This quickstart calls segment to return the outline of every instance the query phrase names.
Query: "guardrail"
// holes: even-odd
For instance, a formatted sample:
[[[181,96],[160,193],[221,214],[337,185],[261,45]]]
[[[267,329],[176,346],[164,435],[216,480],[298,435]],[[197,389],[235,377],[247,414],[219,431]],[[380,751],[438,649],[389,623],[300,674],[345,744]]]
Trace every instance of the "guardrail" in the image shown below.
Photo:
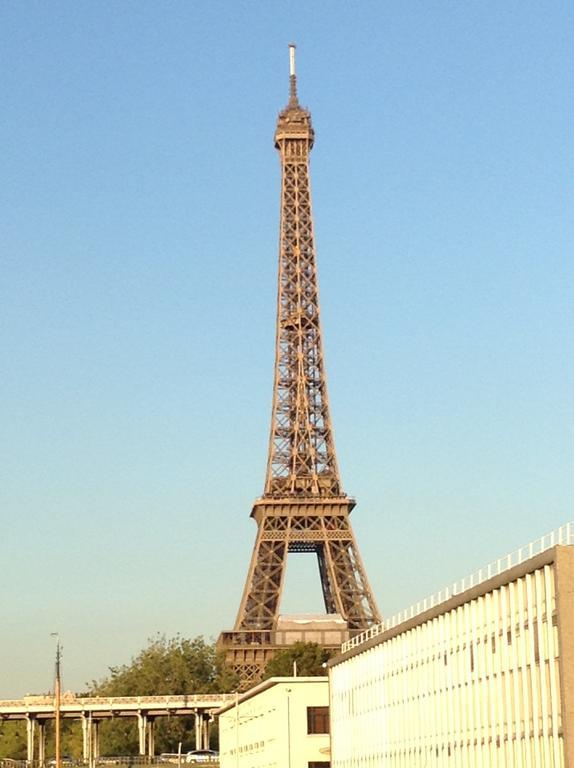
[[[25,760],[19,760],[8,758],[0,758],[0,768],[29,768],[29,763]]]
[[[94,768],[109,766],[148,766],[178,764],[181,760],[181,765],[194,766],[193,760],[188,764],[186,753],[182,753],[180,758],[176,753],[151,756],[134,755],[130,756],[100,756],[92,761],[77,759],[62,758],[60,762],[62,768],[88,768],[91,764]],[[0,768],[42,768],[42,764],[38,760],[31,761],[8,758],[0,758]],[[205,766],[219,765],[219,759],[215,757],[208,761],[202,760],[201,764]],[[47,768],[55,768],[55,758],[49,758],[43,764]]]
[[[221,638],[224,645],[284,646],[293,644],[298,641],[315,642],[321,645],[332,646],[341,645],[349,636],[349,630],[345,628],[306,628],[303,624],[301,629],[251,630],[225,631],[221,633]]]
[[[574,545],[574,522],[568,522],[559,528],[524,546],[494,561],[470,575],[398,613],[378,624],[351,638],[342,644],[342,653],[360,645],[369,639],[397,626],[414,617],[485,581],[506,571],[558,545]]]
[[[233,699],[233,694],[194,694],[123,697],[87,697],[67,692],[61,696],[61,711],[65,714],[86,711],[119,710],[123,708],[135,710],[140,709],[158,710],[162,709],[171,710],[194,708],[217,708],[227,701]],[[0,700],[0,718],[7,716],[12,712],[18,712],[23,713],[53,711],[55,702],[53,694],[31,695],[18,700]]]

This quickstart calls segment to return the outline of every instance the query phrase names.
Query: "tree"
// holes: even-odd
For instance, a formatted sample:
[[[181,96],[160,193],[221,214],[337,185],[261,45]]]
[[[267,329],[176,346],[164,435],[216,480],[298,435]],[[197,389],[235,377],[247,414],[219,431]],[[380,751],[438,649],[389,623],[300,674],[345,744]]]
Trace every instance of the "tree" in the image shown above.
[[[275,654],[266,667],[262,678],[266,679],[273,676],[292,676],[294,672],[294,664],[296,661],[296,675],[301,676],[322,676],[326,674],[326,670],[324,666],[331,656],[331,653],[317,643],[309,642],[296,642],[290,647]]]
[[[216,654],[214,645],[206,643],[201,635],[191,640],[179,636],[169,639],[164,636],[158,636],[149,640],[148,645],[129,664],[110,668],[110,676],[101,681],[93,681],[91,687],[91,695],[112,696],[161,695],[176,694],[216,692],[217,684]]]
[[[239,679],[226,664],[224,655],[217,650],[214,643],[207,643],[201,635],[191,640],[180,637],[168,638],[159,634],[127,664],[110,668],[108,676],[99,681],[93,681],[82,695],[111,697],[117,696],[157,695],[231,692],[237,689]],[[138,755],[138,739],[137,724],[134,718],[121,717],[101,720],[100,745],[102,755]],[[176,752],[180,741],[184,750],[194,747],[194,718],[163,717],[157,719],[155,734],[156,752]],[[6,757],[26,759],[26,730],[24,721],[0,723],[0,758]],[[79,721],[62,722],[62,752],[77,758],[82,757],[82,736]],[[47,755],[53,754],[53,723],[49,722],[47,730]],[[214,742],[217,738],[217,729],[212,729]]]
[[[26,724],[22,721],[4,721],[0,723],[0,758],[26,759],[27,748],[26,729]]]
[[[27,745],[26,724],[24,720],[16,721],[0,721],[0,758],[10,758],[24,761],[27,757]],[[63,720],[61,726],[61,750],[62,754],[70,755],[78,759],[82,757],[82,733],[79,721]],[[53,720],[47,720],[46,725],[46,757],[55,755],[55,729]]]
[[[199,636],[192,640],[178,636],[169,639],[161,635],[151,639],[146,647],[129,664],[110,668],[110,675],[101,681],[92,683],[89,694],[95,696],[122,696],[184,694],[228,692],[237,688],[237,678],[227,666],[223,655],[218,652],[213,643],[206,643],[203,637]],[[137,754],[138,746],[137,726],[132,718],[121,718],[102,722],[101,731],[101,754]],[[190,749],[194,743],[193,718],[157,718],[155,738],[157,752],[176,752],[180,741],[185,749]]]

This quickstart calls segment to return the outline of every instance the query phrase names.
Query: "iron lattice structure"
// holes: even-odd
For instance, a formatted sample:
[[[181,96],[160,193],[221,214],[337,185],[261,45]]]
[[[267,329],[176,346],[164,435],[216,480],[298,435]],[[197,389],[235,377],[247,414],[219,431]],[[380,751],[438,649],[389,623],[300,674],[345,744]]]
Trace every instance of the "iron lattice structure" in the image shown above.
[[[294,46],[290,46],[291,64],[289,103],[279,116],[275,136],[275,146],[280,155],[282,174],[277,321],[274,388],[268,460],[264,495],[255,502],[251,515],[257,521],[258,531],[240,607],[233,632],[223,633],[220,641],[227,649],[228,659],[240,674],[244,687],[257,680],[270,655],[289,640],[278,633],[278,614],[288,552],[314,553],[317,558],[326,614],[340,614],[352,634],[366,629],[381,620],[366,576],[349,519],[355,501],[343,493],[336,456],[329,407],[322,345],[309,173],[309,154],[315,140],[310,112],[299,105],[294,61]]]

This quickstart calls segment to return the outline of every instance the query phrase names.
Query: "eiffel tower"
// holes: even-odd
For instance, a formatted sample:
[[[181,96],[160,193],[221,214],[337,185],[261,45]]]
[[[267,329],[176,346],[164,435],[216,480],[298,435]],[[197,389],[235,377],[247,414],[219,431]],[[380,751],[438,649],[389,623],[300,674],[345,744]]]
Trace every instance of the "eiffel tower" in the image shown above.
[[[257,682],[273,653],[297,640],[313,640],[336,650],[345,639],[381,621],[348,517],[356,502],[342,491],[329,410],[320,325],[318,290],[309,177],[309,154],[315,140],[309,111],[298,104],[294,43],[290,45],[290,96],[287,106],[280,112],[275,133],[275,148],[279,151],[282,174],[275,375],[268,460],[264,495],[255,501],[251,514],[259,527],[234,631],[221,633],[218,645],[224,649],[227,660],[239,675],[242,690]],[[327,619],[301,630],[297,624],[281,623],[279,610],[288,553],[316,554]]]

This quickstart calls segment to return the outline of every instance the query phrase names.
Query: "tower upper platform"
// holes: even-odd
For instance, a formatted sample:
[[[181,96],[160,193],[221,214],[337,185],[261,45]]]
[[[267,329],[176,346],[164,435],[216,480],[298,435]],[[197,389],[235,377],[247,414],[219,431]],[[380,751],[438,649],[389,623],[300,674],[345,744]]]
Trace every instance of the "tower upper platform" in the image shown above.
[[[290,44],[290,95],[288,104],[279,114],[275,136],[275,148],[280,149],[284,141],[291,139],[295,140],[299,139],[308,140],[308,150],[312,148],[314,141],[314,131],[312,125],[310,111],[299,104],[297,93],[297,81],[295,69],[295,44]]]

